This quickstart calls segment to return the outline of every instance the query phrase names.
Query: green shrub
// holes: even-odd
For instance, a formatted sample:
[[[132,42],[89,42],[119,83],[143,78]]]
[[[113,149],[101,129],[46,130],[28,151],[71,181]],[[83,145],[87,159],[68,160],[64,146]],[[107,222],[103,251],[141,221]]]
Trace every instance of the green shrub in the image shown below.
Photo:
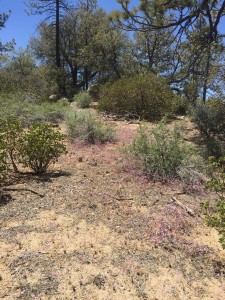
[[[172,92],[163,79],[156,77],[154,74],[150,73],[146,75],[142,74],[134,77],[121,79],[112,84],[106,84],[101,90],[99,105],[99,108],[104,111],[121,115],[125,115],[128,113],[137,115],[142,119],[153,121],[159,120],[166,114],[174,113],[179,106],[181,101],[181,99]]]
[[[220,241],[224,249],[225,247],[225,157],[223,157],[218,160],[212,157],[210,159],[210,164],[213,171],[213,174],[210,180],[207,182],[206,187],[209,190],[216,193],[218,198],[214,201],[205,200],[202,204],[203,211],[206,218],[206,223],[210,226],[216,228],[221,236]]]
[[[89,108],[91,103],[91,99],[90,95],[86,92],[83,92],[79,93],[79,94],[75,96],[75,100],[77,104],[77,106],[84,109],[85,108]]]
[[[0,123],[0,132],[2,139],[2,146],[4,150],[3,153],[6,153],[7,157],[9,158],[15,172],[19,171],[18,170],[17,165],[20,151],[23,140],[23,123],[18,119],[12,116],[11,117],[7,117],[1,120]]]
[[[207,138],[220,137],[225,137],[225,105],[222,101],[215,99],[216,100],[212,99],[207,101],[205,105],[204,104],[200,104],[196,106],[197,107],[193,109],[193,119],[202,135]]]
[[[34,124],[30,127],[28,131],[24,133],[24,139],[23,144],[20,151],[20,158],[23,165],[30,168],[37,174],[41,174],[45,172],[51,163],[55,163],[61,154],[66,153],[66,148],[63,142],[65,136],[58,131],[52,129],[51,125],[46,123],[40,124]]]
[[[136,161],[138,165],[151,179],[155,180],[166,181],[171,180],[176,178],[181,180],[185,179],[187,173],[184,170],[184,166],[188,167],[187,163],[190,157],[194,154],[196,155],[195,151],[189,146],[185,144],[180,130],[177,128],[175,128],[171,131],[166,127],[164,119],[150,134],[145,127],[141,126],[140,128],[139,135],[134,139],[132,143],[125,151],[129,158],[132,157],[134,161]],[[189,168],[193,168],[193,166],[189,166]]]
[[[4,143],[2,138],[3,134],[1,132],[0,134],[0,177],[2,177],[4,173],[7,169],[7,152],[5,147],[5,143]]]
[[[184,184],[189,185],[193,185],[198,186],[202,185],[203,181],[205,181],[206,176],[208,169],[203,158],[202,153],[198,153],[194,148],[189,146],[188,149],[189,147],[188,155],[183,159],[181,164],[177,172],[179,177]]]
[[[213,156],[217,158],[218,159],[223,156],[225,155],[225,141],[223,141],[215,137],[211,137],[213,138],[204,138],[205,152],[206,159],[207,157]]]
[[[93,144],[97,142],[104,143],[115,140],[115,131],[113,127],[111,127],[104,125],[104,123],[98,120],[88,111],[89,112],[85,111],[75,112],[76,111],[69,113],[66,118],[66,123],[68,130],[69,136],[73,139],[79,139]]]
[[[225,104],[221,101],[217,99],[212,99],[207,101],[205,105],[204,104],[200,104],[195,107],[192,112],[193,121],[194,121],[204,140],[206,147],[206,156],[214,156],[218,158],[225,154],[225,147],[224,143],[225,133]]]
[[[54,163],[60,155],[66,152],[65,146],[63,143],[64,135],[59,132],[52,129],[50,124],[46,123],[36,124],[32,124],[28,130],[24,129],[22,121],[12,116],[1,120],[0,123],[0,173],[6,171],[11,164],[15,172],[18,172],[18,166],[22,165],[26,167],[30,167],[35,173],[40,174],[46,171],[50,163]]]
[[[36,111],[36,117],[35,115],[32,119],[32,121],[36,121],[36,118],[38,121],[38,116],[45,122],[49,122],[56,123],[59,121],[65,120],[64,119],[66,114],[69,108],[69,107],[68,103],[66,106],[65,101],[59,100],[58,102],[54,103],[44,102],[37,106]]]

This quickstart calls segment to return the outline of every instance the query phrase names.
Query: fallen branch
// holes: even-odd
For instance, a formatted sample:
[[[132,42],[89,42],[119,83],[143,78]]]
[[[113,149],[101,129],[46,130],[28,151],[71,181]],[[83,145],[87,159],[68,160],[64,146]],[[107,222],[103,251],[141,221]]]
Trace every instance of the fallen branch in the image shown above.
[[[174,191],[170,192],[160,192],[161,195],[166,195],[166,196],[170,195],[174,195],[174,194],[178,195],[182,195],[186,194],[182,191]]]
[[[27,191],[37,195],[42,198],[45,196],[43,194],[39,194],[39,193],[30,189],[24,188],[18,189],[20,188],[2,188],[1,191]]]
[[[104,193],[104,195],[108,196],[112,198],[113,198],[118,201],[133,200],[133,198],[128,198],[118,197],[114,195],[108,193]]]
[[[194,216],[195,215],[192,209],[191,209],[187,206],[185,205],[177,199],[174,197],[172,197],[173,203],[174,201],[177,205],[186,210],[189,215]]]
[[[160,199],[156,199],[152,204],[152,206],[153,206],[160,201],[158,200]]]

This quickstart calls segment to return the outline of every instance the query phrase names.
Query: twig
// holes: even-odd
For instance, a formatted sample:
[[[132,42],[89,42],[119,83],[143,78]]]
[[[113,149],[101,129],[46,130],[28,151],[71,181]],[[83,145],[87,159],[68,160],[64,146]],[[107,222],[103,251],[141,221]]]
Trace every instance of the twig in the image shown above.
[[[160,201],[158,200],[160,199],[156,199],[152,204],[152,206],[153,206]]]
[[[187,212],[189,215],[194,216],[195,215],[192,209],[191,209],[185,205],[177,199],[174,197],[172,197],[172,199],[176,204],[182,208],[184,208]]]
[[[161,195],[174,195],[174,194],[178,195],[182,195],[186,194],[182,191],[173,191],[169,193],[167,192],[163,193],[165,192],[160,192]]]
[[[133,198],[119,198],[115,197],[116,200],[121,201],[129,200],[133,200]]]
[[[103,195],[106,195],[115,199],[118,201],[131,200],[133,200],[133,198],[129,198],[117,197],[115,195],[111,195],[111,194],[106,193]]]
[[[27,191],[37,195],[41,197],[42,199],[44,196],[43,194],[39,194],[39,193],[30,189],[24,188],[18,189],[20,188],[2,188],[1,191]]]

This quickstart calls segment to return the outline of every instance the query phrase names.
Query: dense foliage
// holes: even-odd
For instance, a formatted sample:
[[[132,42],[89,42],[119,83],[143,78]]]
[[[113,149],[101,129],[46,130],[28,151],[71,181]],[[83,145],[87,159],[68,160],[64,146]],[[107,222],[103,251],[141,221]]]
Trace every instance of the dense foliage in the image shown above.
[[[223,22],[224,16],[225,1],[191,1],[143,0],[137,1],[137,6],[132,8],[131,0],[121,1],[117,1],[121,6],[121,11],[114,11],[111,15],[112,22],[121,29],[134,32],[142,35],[145,40],[144,44],[140,42],[137,48],[136,56],[139,60],[141,54],[141,64],[148,64],[150,70],[156,70],[157,74],[166,77],[168,83],[177,88],[185,94],[191,103],[195,103],[199,95],[204,103],[207,98],[207,94],[212,91],[217,92],[220,84],[218,80],[223,71],[224,51],[222,27],[218,25]],[[164,58],[162,54],[167,53]]]
[[[30,126],[28,130],[23,128],[23,123],[15,117],[7,117],[1,121],[0,126],[1,143],[0,146],[0,172],[2,173],[11,167],[12,165],[14,172],[19,172],[20,167],[29,167],[36,174],[41,174],[45,172],[51,163],[55,163],[61,154],[66,153],[66,148],[63,142],[65,136],[58,131],[53,129],[49,123],[43,123],[39,124],[35,123]]]
[[[192,116],[195,123],[203,138],[206,145],[207,151],[208,156],[212,155],[217,157],[217,158],[223,155],[225,150],[224,146],[225,132],[225,106],[224,102],[218,99],[209,99],[205,105],[201,104],[197,105],[193,110]]]
[[[100,109],[105,111],[122,115],[129,113],[138,115],[142,119],[153,121],[159,120],[166,114],[170,114],[175,112],[181,101],[169,88],[166,84],[165,81],[157,77],[151,73],[145,74],[147,75],[142,74],[134,77],[121,79],[112,84],[108,84],[103,87],[101,93],[99,104]]]
[[[21,149],[23,142],[23,133],[24,135],[23,125],[22,121],[13,116],[9,116],[7,117],[2,119],[0,123],[0,130],[2,137],[3,148],[6,153],[15,172],[19,171],[18,170],[17,164],[19,163],[19,158]]]
[[[9,55],[4,53],[0,58],[0,68],[1,92],[13,92],[17,91],[33,93],[41,99],[47,99],[52,93],[58,93],[71,97],[83,90],[87,90],[90,85],[115,81],[119,79],[152,72],[158,77],[163,77],[173,90],[186,97],[190,103],[195,105],[198,99],[206,101],[209,93],[213,92],[218,95],[224,93],[224,81],[222,80],[224,72],[224,46],[219,24],[223,17],[225,1],[205,1],[201,6],[201,1],[194,2],[190,1],[141,1],[134,11],[130,9],[130,1],[118,1],[121,5],[122,11],[113,13],[110,23],[107,13],[98,5],[97,0],[83,0],[75,1],[74,5],[68,1],[62,0],[27,0],[28,7],[31,8],[30,14],[44,14],[43,18],[38,27],[37,34],[30,39],[28,47],[24,50],[14,51]],[[132,38],[124,29],[134,31]],[[7,19],[7,15],[2,14],[3,22]],[[115,21],[118,26],[112,26]]]
[[[63,143],[64,135],[57,130],[53,130],[50,124],[44,123],[42,124],[34,124],[30,127],[28,131],[24,133],[24,140],[21,148],[20,157],[21,161],[23,165],[30,168],[37,174],[41,174],[45,172],[51,163],[55,163],[61,154],[66,154],[66,147]]]
[[[78,107],[81,108],[89,108],[91,103],[91,97],[88,93],[84,92],[82,92],[80,93],[74,97],[75,102],[76,102]]]

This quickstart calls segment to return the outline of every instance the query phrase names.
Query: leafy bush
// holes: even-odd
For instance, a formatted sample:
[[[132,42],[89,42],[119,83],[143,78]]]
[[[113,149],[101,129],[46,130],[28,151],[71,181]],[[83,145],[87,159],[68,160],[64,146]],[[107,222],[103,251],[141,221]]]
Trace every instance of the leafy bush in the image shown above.
[[[12,116],[0,120],[0,173],[8,169],[8,166],[12,166],[15,172],[18,172],[18,166],[22,165],[26,167],[30,167],[35,173],[40,174],[46,171],[50,163],[54,163],[60,155],[66,152],[66,148],[63,142],[65,136],[58,131],[52,129],[50,124],[46,123],[37,124],[33,123],[28,130],[24,129],[22,121]]]
[[[26,49],[25,51],[12,55],[5,56],[4,64],[1,65],[0,74],[0,79],[1,83],[0,90],[1,93],[16,93],[31,94],[35,97],[38,102],[46,101],[49,95],[56,93],[58,90],[58,85],[62,85],[66,80],[67,75],[65,71],[56,67],[52,66],[48,64],[42,64],[41,66],[37,67],[34,60],[31,55]]]
[[[16,172],[18,171],[17,164],[20,151],[23,140],[23,126],[22,122],[14,117],[8,117],[0,121],[0,133],[2,137],[2,141],[3,153],[6,153],[7,156],[10,160],[14,170]]]
[[[205,150],[205,154],[206,158],[213,156],[217,158],[218,159],[223,156],[225,155],[225,141],[220,140],[215,137],[211,138],[208,139],[206,137],[204,140]]]
[[[5,143],[3,142],[2,135],[3,135],[1,132],[0,136],[1,140],[0,138],[0,177],[2,177],[4,173],[7,169],[7,153],[5,147]]]
[[[24,133],[24,139],[20,154],[21,161],[23,165],[30,168],[37,174],[45,173],[51,162],[52,163],[56,162],[60,155],[66,152],[66,147],[63,143],[65,136],[58,131],[53,130],[50,124],[44,123],[42,124],[34,124],[30,127],[28,131]]]
[[[197,107],[193,109],[193,119],[202,135],[207,138],[220,137],[224,138],[225,136],[225,104],[221,101],[217,99],[212,99],[207,101],[205,105],[204,104],[200,104],[196,106]]]
[[[192,166],[188,166],[189,159],[196,151],[189,146],[185,144],[180,130],[177,128],[175,128],[171,131],[166,127],[164,119],[156,128],[152,130],[151,134],[149,134],[146,128],[142,126],[140,128],[139,135],[134,139],[132,143],[125,151],[125,153],[132,157],[143,170],[151,179],[155,180],[166,181],[177,178],[180,179],[185,179],[186,173],[184,170],[184,166],[190,169],[196,168],[196,165]]]
[[[91,103],[91,99],[90,95],[86,92],[83,92],[79,93],[79,94],[75,96],[75,100],[77,104],[78,107],[83,108],[89,108]]]
[[[39,105],[36,106],[36,111],[34,115],[32,116],[31,121],[32,122],[42,120],[40,121],[56,123],[59,121],[60,121],[64,120],[65,116],[65,115],[68,110],[69,105],[64,102],[66,101],[63,101],[59,100],[58,102],[54,103],[44,102]]]
[[[76,138],[93,144],[97,142],[104,143],[115,140],[115,131],[113,127],[110,127],[105,125],[100,121],[95,119],[95,117],[89,112],[84,111],[76,112],[74,111],[67,115],[66,120],[66,124],[68,129],[69,135],[72,139],[76,139]]]
[[[202,135],[206,146],[206,156],[214,156],[218,158],[225,154],[225,142],[224,144],[225,138],[225,104],[221,101],[217,99],[212,99],[207,101],[205,105],[201,104],[197,105],[193,110],[192,114],[193,120],[197,126],[198,129]]]
[[[178,175],[184,184],[189,185],[195,186],[192,191],[196,190],[197,186],[200,188],[202,184],[206,179],[206,175],[208,170],[207,165],[206,165],[202,155],[195,150],[194,148],[189,146],[188,148],[190,149],[187,156],[183,159],[181,164],[178,170]],[[191,191],[190,186],[187,190]]]
[[[210,180],[207,182],[206,187],[207,189],[216,193],[218,197],[216,201],[211,201],[207,200],[202,203],[202,207],[205,215],[207,224],[212,227],[216,228],[221,236],[220,241],[224,249],[225,247],[225,157],[222,157],[218,160],[212,157],[211,156],[210,161],[211,167],[214,172]]]
[[[129,113],[139,115],[141,119],[152,121],[160,120],[165,114],[170,114],[176,111],[180,104],[181,99],[172,92],[163,79],[156,77],[154,74],[150,73],[146,75],[140,74],[131,78],[126,78],[119,80],[112,84],[107,84],[102,88],[99,103],[99,108],[102,110],[122,115]]]

